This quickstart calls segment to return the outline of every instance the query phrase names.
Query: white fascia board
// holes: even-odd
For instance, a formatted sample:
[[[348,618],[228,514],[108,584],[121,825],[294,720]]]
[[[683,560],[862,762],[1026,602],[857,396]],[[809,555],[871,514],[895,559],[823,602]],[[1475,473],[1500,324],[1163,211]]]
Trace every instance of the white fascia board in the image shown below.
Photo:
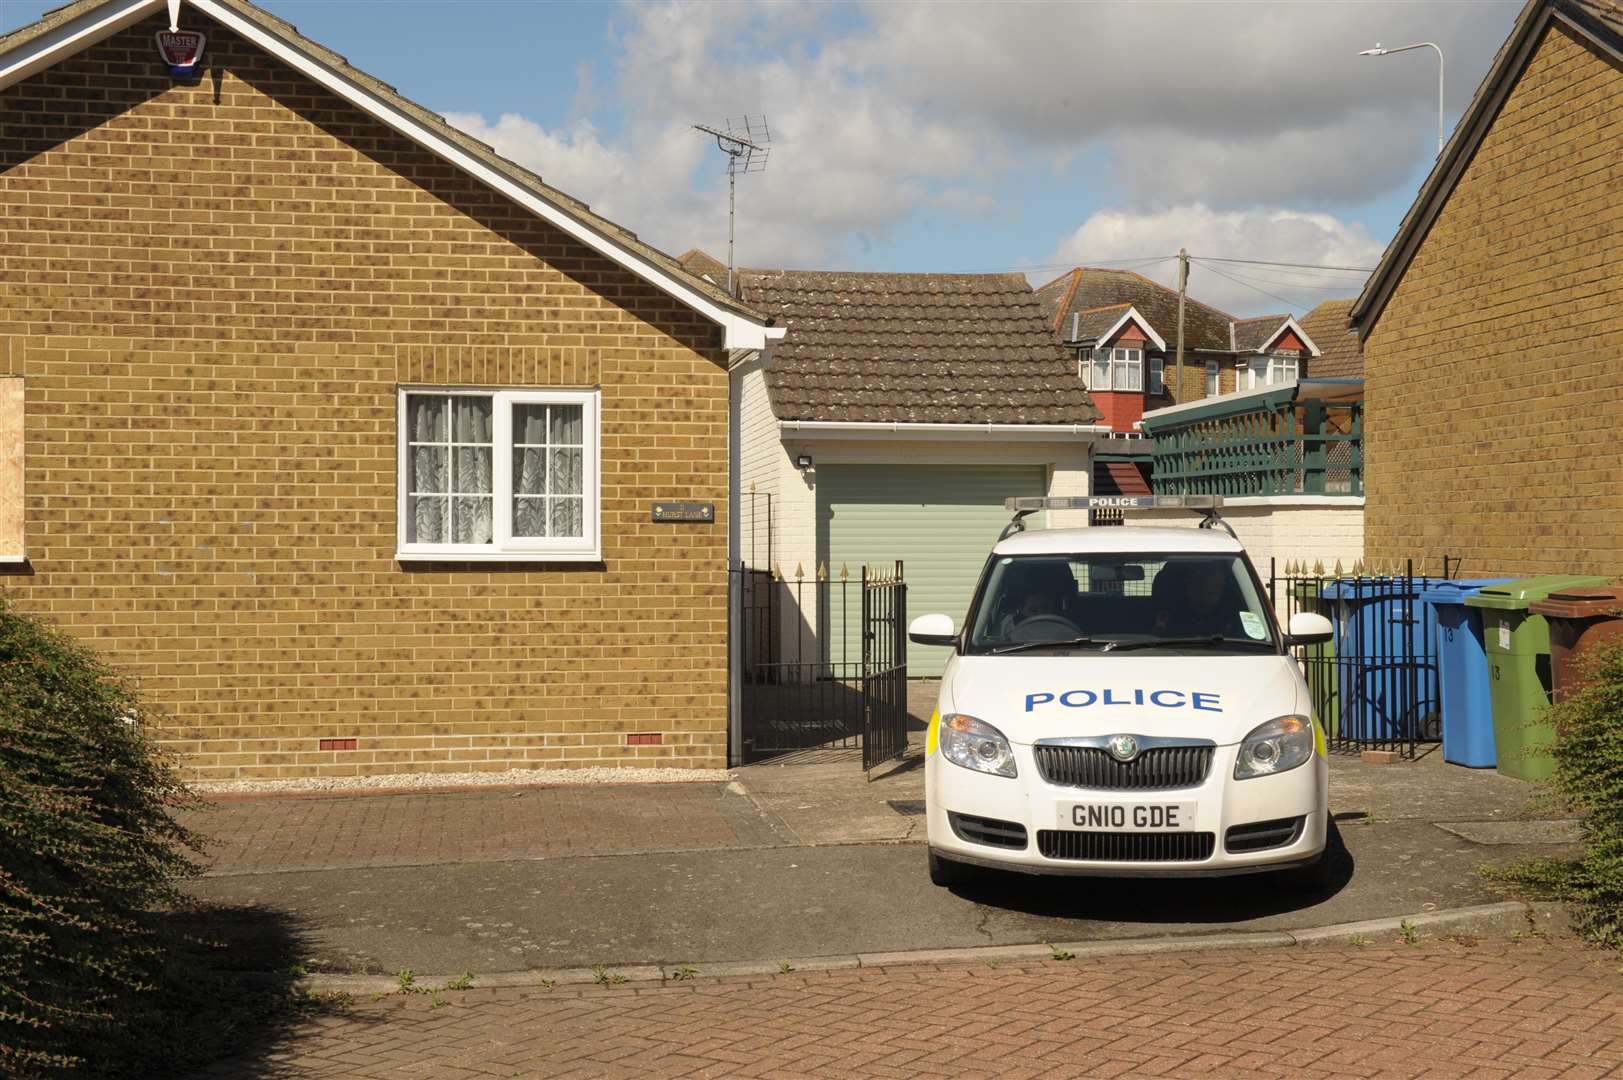
[[[1293,330],[1306,347],[1311,357],[1318,357],[1321,351],[1292,316],[1287,316],[1285,320],[1268,340],[1255,351],[1261,353],[1267,351],[1272,344],[1288,330]]]
[[[724,348],[760,348],[773,336],[769,327],[720,306],[637,253],[623,247],[611,237],[578,220],[542,195],[512,180],[467,151],[302,50],[215,0],[188,0],[196,8],[422,147],[450,162],[584,244],[652,284],[721,326],[724,331]]]
[[[1160,351],[1166,352],[1166,342],[1142,316],[1138,313],[1134,307],[1129,306],[1128,310],[1121,317],[1111,328],[1097,338],[1098,342],[1103,343],[1108,342],[1130,321],[1134,322],[1156,345]]]
[[[1294,383],[1274,383],[1260,388],[1200,398],[1191,401],[1144,412],[1145,419],[1178,415],[1220,401],[1225,402],[1243,402],[1250,398],[1262,398],[1269,394],[1299,384]]]
[[[22,565],[28,563],[29,559],[26,554],[11,554],[9,555],[0,555],[0,565]]]
[[[123,0],[94,8],[0,57],[0,90],[8,87],[163,9],[166,0]]]
[[[784,328],[770,327],[721,306],[608,235],[573,217],[552,201],[509,178],[443,136],[279,36],[213,0],[187,0],[192,6],[412,141],[463,170],[587,246],[664,291],[724,328],[724,348],[762,348],[767,341],[783,337]],[[0,90],[165,8],[167,0],[118,0],[92,10],[0,58]]]
[[[1094,440],[1109,435],[1108,426],[1085,424],[1033,425],[1008,424],[809,421],[780,420],[778,426],[780,441],[786,439],[948,440],[967,439],[1002,441],[1061,441],[1071,439]]]

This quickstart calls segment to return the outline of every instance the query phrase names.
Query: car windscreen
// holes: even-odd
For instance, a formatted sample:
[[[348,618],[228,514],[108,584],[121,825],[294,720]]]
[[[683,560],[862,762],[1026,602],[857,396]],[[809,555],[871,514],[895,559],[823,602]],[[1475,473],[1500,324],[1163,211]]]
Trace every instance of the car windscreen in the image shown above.
[[[997,556],[991,561],[970,622],[968,652],[1024,651],[1067,646],[1108,650],[1182,646],[1250,652],[1277,648],[1273,627],[1253,575],[1241,555],[1228,553],[1103,553],[1064,555]]]

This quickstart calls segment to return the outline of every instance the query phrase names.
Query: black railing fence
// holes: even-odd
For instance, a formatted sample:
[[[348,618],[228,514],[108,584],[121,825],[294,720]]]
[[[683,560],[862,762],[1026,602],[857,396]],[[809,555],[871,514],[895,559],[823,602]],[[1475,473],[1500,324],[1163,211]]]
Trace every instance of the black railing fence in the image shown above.
[[[1326,615],[1335,631],[1330,643],[1295,648],[1312,698],[1314,712],[1324,728],[1331,751],[1392,750],[1412,759],[1418,744],[1440,739],[1440,697],[1437,630],[1422,594],[1457,569],[1457,562],[1443,557],[1441,579],[1416,574],[1413,559],[1367,568],[1357,564],[1351,572],[1293,563],[1281,568],[1271,559],[1268,594],[1285,627],[1298,611]]]
[[[900,561],[889,567],[840,568],[833,576],[820,566],[816,575],[785,578],[779,571],[736,566],[732,584],[739,594],[739,624],[734,646],[739,650],[739,696],[742,757],[746,762],[808,748],[862,748],[865,770],[900,754],[906,747],[906,588]]]

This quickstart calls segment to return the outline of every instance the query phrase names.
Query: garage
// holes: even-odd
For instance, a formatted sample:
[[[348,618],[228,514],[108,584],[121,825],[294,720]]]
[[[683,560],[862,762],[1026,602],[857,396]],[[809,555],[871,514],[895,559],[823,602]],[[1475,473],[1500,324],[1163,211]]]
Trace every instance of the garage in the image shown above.
[[[1003,500],[1012,496],[1043,496],[1047,489],[1046,465],[929,465],[831,464],[817,468],[817,556],[835,578],[844,565],[855,578],[863,564],[904,563],[909,618],[932,612],[945,612],[961,625],[986,556],[1010,517]],[[909,677],[939,677],[947,652],[938,647],[909,645],[908,664]],[[851,654],[858,650],[855,626],[831,636],[847,638]]]

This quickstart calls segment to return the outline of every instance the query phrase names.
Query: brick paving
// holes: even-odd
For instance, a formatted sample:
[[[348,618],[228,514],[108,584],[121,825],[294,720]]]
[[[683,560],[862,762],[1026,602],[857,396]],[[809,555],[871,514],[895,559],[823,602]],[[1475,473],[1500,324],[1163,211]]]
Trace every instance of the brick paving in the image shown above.
[[[440,1009],[422,995],[357,1002],[346,1015],[326,1018],[260,1059],[222,1063],[206,1077],[616,1078],[621,1077],[1173,1077],[1262,1076],[1383,1080],[1450,1077],[1588,1080],[1623,1073],[1623,980],[1614,957],[1573,943],[1532,940],[1276,950],[1249,955],[1231,952],[1000,966],[973,965],[851,970],[745,979],[696,979],[657,985],[474,991],[449,995]]]
[[[210,837],[209,872],[216,875],[323,869],[354,869],[559,856],[771,846],[785,840],[748,799],[719,782],[551,788],[341,797],[276,797],[217,803],[208,810],[186,815],[187,823]]]

